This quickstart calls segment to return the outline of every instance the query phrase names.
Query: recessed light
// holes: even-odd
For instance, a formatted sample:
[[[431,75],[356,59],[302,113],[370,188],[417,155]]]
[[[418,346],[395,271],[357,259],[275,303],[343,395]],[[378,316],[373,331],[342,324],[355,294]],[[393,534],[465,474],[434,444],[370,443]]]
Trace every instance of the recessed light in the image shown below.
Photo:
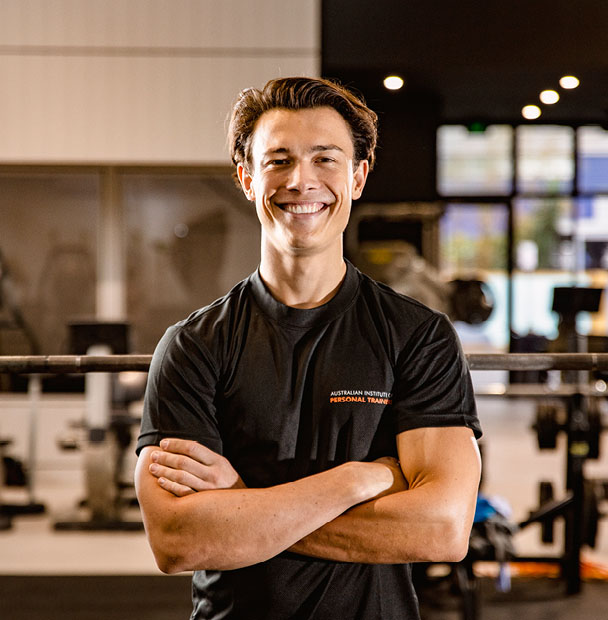
[[[394,75],[389,75],[384,79],[383,83],[385,87],[389,90],[398,90],[402,88],[404,84],[404,80],[400,76]]]
[[[545,90],[540,93],[540,99],[542,103],[549,105],[554,104],[558,102],[560,98],[559,94],[554,90]]]
[[[541,110],[538,106],[534,105],[527,105],[523,107],[521,112],[523,117],[528,120],[533,120],[539,118],[541,115]]]
[[[559,81],[561,87],[565,89],[573,89],[579,86],[580,82],[578,78],[574,76],[569,75],[567,76],[563,76]]]

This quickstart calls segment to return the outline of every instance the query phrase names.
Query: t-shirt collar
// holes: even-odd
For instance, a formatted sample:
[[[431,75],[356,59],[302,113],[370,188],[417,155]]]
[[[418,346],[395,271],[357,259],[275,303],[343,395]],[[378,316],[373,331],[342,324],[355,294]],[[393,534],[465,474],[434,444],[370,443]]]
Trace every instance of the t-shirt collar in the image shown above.
[[[293,308],[282,303],[274,298],[260,276],[259,267],[250,277],[251,290],[256,303],[264,313],[272,319],[288,326],[305,328],[325,322],[329,322],[341,314],[351,305],[359,285],[359,272],[349,261],[345,260],[347,269],[345,276],[336,294],[326,303],[316,308],[306,309]]]

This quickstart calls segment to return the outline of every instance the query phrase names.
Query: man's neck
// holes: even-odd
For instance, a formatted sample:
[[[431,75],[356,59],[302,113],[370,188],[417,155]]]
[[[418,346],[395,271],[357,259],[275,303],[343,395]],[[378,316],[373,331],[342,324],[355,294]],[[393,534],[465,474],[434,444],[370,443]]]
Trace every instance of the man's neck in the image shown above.
[[[290,307],[305,309],[318,307],[328,302],[337,292],[344,278],[346,271],[346,266],[341,251],[331,256],[322,255],[312,256],[278,256],[263,251],[260,267],[260,275],[275,299]]]

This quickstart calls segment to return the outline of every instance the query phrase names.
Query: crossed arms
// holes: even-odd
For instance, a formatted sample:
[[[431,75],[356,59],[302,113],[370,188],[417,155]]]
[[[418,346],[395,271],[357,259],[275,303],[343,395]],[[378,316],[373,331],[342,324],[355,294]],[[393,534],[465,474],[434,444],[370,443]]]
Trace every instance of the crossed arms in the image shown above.
[[[399,460],[384,458],[374,462],[349,462],[326,471],[285,484],[259,489],[246,488],[237,473],[226,459],[195,442],[175,439],[162,440],[162,447],[148,446],[140,454],[135,475],[136,488],[149,541],[159,568],[166,573],[203,569],[227,570],[262,562],[287,549],[301,554],[339,561],[373,563],[399,563],[415,561],[460,561],[467,551],[481,469],[479,454],[472,430],[463,427],[413,429],[397,435]]]

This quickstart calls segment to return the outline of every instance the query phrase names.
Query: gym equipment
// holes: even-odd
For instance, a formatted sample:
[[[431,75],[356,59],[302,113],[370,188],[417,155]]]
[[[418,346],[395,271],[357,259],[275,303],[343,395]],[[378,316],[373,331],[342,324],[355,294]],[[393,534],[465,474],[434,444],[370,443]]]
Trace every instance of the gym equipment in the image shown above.
[[[580,526],[583,544],[595,548],[599,520],[604,516],[601,512],[600,505],[602,501],[608,500],[608,480],[586,479],[583,486],[583,513]],[[539,505],[544,509],[539,518],[541,525],[541,539],[543,543],[550,544],[554,542],[554,526],[557,515],[556,508],[564,506],[564,500],[555,502],[553,483],[547,480],[539,482]],[[571,504],[572,496],[568,495],[566,506]]]
[[[585,396],[574,385],[572,393],[562,397],[562,400],[541,401],[537,408],[534,426],[540,450],[557,448],[557,435],[562,431],[566,436],[566,487],[564,496],[560,499],[555,498],[553,484],[549,481],[541,481],[539,488],[539,507],[531,512],[528,518],[519,524],[521,529],[537,522],[541,525],[541,541],[548,544],[554,542],[554,523],[557,518],[563,519],[565,526],[563,553],[560,557],[538,558],[517,558],[517,561],[557,562],[561,567],[568,594],[579,593],[581,586],[580,567],[580,554],[582,545],[595,546],[599,518],[603,516],[600,510],[600,503],[608,498],[608,480],[586,478],[584,468],[586,460],[599,458],[600,437],[604,428],[597,398],[589,395]]]
[[[552,310],[559,315],[558,336],[555,344],[556,350],[576,352],[580,350],[580,339],[576,329],[576,323],[577,315],[581,312],[595,313],[599,311],[603,290],[599,288],[571,287],[554,287],[553,294]]]
[[[119,378],[115,373],[92,371],[85,376],[86,421],[80,430],[84,437],[62,444],[69,449],[80,449],[83,454],[85,477],[85,499],[80,502],[80,507],[85,509],[86,513],[71,519],[58,521],[53,526],[58,530],[139,530],[143,528],[142,520],[127,519],[123,509],[134,505],[134,497],[124,495],[133,486],[126,483],[123,474],[125,452],[131,443],[131,427],[139,423],[139,419],[129,416],[124,398],[126,391],[122,390],[122,399],[117,398]],[[128,346],[128,324],[120,322],[104,322],[94,321],[69,324],[72,351],[80,354],[86,352],[87,356],[107,356],[114,352],[125,355]],[[143,394],[144,385],[142,381],[139,395]]]
[[[558,416],[561,411],[560,403],[542,402],[537,405],[536,416],[536,421],[532,428],[536,431],[539,450],[555,449],[557,445],[557,435],[560,428],[560,424],[558,420]]]
[[[23,469],[24,484],[27,496],[27,501],[23,503],[3,503],[0,496],[0,515],[5,517],[0,519],[0,529],[8,529],[12,523],[12,517],[19,515],[29,515],[43,513],[46,509],[44,504],[37,502],[35,498],[35,480],[36,429],[37,425],[38,407],[41,391],[41,383],[39,375],[31,375],[28,380],[29,418],[28,455],[28,465],[27,472]],[[0,461],[4,460],[3,449],[12,443],[9,439],[5,439],[0,442]],[[0,489],[4,482],[5,473],[2,461],[0,465]]]
[[[490,288],[484,281],[474,278],[465,279],[459,278],[448,282],[451,289],[449,317],[453,321],[462,321],[472,325],[477,325],[482,323],[489,319],[495,306],[495,300]]]
[[[597,366],[564,369],[563,378],[570,383],[571,394],[539,401],[534,426],[540,450],[556,449],[558,433],[563,432],[566,436],[566,490],[562,499],[555,499],[552,483],[543,480],[540,485],[540,504],[519,527],[525,527],[533,523],[541,523],[541,540],[546,544],[554,541],[553,529],[555,518],[563,518],[565,525],[563,553],[561,557],[547,559],[560,564],[567,586],[568,593],[578,593],[581,587],[580,566],[580,553],[582,545],[595,546],[598,524],[601,517],[600,504],[607,496],[608,480],[590,480],[585,475],[584,467],[587,459],[598,459],[600,452],[600,438],[604,428],[599,398],[606,394],[589,391],[589,371],[603,370],[600,358]],[[576,317],[581,312],[598,312],[603,289],[572,287],[555,287],[552,308],[560,316],[558,338],[551,344],[554,349],[574,352],[561,355],[582,355],[579,351],[587,349],[587,340],[576,332]]]
[[[148,372],[152,355],[118,354],[106,355],[64,355],[0,356],[0,373],[18,374],[41,373],[74,373],[134,371]],[[465,355],[470,370],[587,370],[608,371],[608,353],[472,353]]]
[[[91,355],[7,356],[0,356],[0,373],[19,374],[39,373],[44,374],[54,374],[73,373],[78,374],[92,372],[109,372],[136,371],[147,372],[152,358],[152,355],[113,354],[111,355]]]
[[[537,406],[536,418],[533,428],[536,432],[539,450],[555,449],[557,445],[557,438],[559,431],[568,431],[567,407],[564,403],[554,399],[540,402]],[[598,399],[592,396],[583,397],[579,393],[580,406],[585,408],[586,420],[579,430],[579,441],[584,441],[577,449],[585,451],[587,458],[592,459],[598,459],[600,455],[600,435],[604,429]]]
[[[4,456],[3,451],[6,446],[10,445],[11,441],[10,439],[0,439],[0,492],[1,490],[5,479]],[[11,515],[4,512],[4,506],[2,503],[2,498],[0,493],[0,531],[10,529],[12,526],[12,522]]]
[[[567,450],[568,493],[563,500],[551,500],[547,506],[542,506],[518,526],[523,527],[534,522],[550,522],[552,518],[559,516],[566,519],[566,538],[564,555],[557,557],[532,558],[518,557],[514,561],[539,561],[558,564],[567,583],[567,590],[570,595],[581,589],[580,564],[580,552],[582,546],[593,539],[593,525],[600,517],[598,504],[606,495],[606,482],[594,482],[591,488],[597,502],[588,501],[585,509],[585,492],[584,463],[593,448],[590,444],[590,429],[595,427],[599,434],[604,427],[596,422],[589,422],[588,409],[582,406],[584,389],[580,386],[561,386],[558,395],[568,400],[567,421],[557,420],[558,431],[565,430],[568,439]],[[0,356],[0,372],[27,374],[37,372],[51,373],[56,372],[86,373],[90,372],[147,371],[151,360],[149,355],[103,355],[99,356]],[[608,371],[608,353],[514,353],[510,354],[466,354],[470,370],[563,370]],[[541,386],[543,391],[539,394],[538,387],[524,385],[519,387],[510,386],[507,392],[500,392],[507,396],[528,398],[534,394],[545,396],[551,393],[547,386]],[[554,414],[549,413],[542,415],[551,430],[541,431],[548,442],[554,433],[555,424],[552,420]],[[584,518],[589,524],[583,537],[582,530]]]

